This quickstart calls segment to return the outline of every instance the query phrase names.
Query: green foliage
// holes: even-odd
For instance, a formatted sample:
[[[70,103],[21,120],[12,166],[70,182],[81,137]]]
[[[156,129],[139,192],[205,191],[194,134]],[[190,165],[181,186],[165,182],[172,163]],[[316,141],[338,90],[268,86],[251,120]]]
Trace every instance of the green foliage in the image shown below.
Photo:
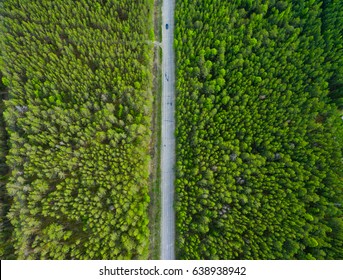
[[[7,217],[6,217],[10,207],[11,199],[8,195],[5,188],[8,177],[9,171],[5,161],[6,156],[8,151],[8,147],[7,143],[8,137],[6,130],[5,122],[3,117],[4,103],[3,101],[7,98],[7,91],[3,81],[2,73],[0,71],[0,259],[11,259],[15,258],[14,253],[13,246],[11,241],[12,233],[13,229]]]
[[[327,0],[323,1],[322,18],[322,32],[325,44],[324,46],[325,54],[326,55],[325,60],[330,77],[329,82],[330,94],[329,96],[331,97],[341,110],[343,110],[343,39],[343,2],[339,0]]]
[[[6,159],[11,171],[6,190],[13,200],[8,216],[14,228],[13,243],[17,257],[22,259],[147,259],[149,238],[147,207],[149,203],[148,188],[148,179],[150,124],[152,105],[152,81],[151,72],[153,46],[147,44],[153,25],[151,19],[153,4],[151,0],[96,1],[90,0],[16,1],[8,0],[1,5],[1,43],[4,80],[9,85],[9,98],[6,102],[5,117],[9,134],[10,149]]]
[[[179,257],[185,259],[343,259],[342,232],[342,170],[343,124],[336,107],[329,104],[329,88],[334,78],[332,71],[342,71],[342,63],[335,63],[333,68],[328,67],[328,61],[338,59],[339,46],[334,44],[342,41],[339,35],[331,47],[325,44],[325,37],[341,32],[334,23],[330,23],[329,4],[322,8],[320,1],[235,1],[204,0],[200,1],[177,1],[176,10],[177,104],[176,120],[177,150],[176,208]],[[328,26],[323,36],[321,28],[323,12]]]

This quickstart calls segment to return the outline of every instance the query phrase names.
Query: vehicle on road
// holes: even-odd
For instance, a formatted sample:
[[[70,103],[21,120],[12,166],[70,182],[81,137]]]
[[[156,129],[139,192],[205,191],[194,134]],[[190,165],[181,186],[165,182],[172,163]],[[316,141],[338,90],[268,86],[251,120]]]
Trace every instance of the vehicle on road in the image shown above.
[[[166,29],[170,28],[169,27],[168,23],[167,25],[166,23]]]

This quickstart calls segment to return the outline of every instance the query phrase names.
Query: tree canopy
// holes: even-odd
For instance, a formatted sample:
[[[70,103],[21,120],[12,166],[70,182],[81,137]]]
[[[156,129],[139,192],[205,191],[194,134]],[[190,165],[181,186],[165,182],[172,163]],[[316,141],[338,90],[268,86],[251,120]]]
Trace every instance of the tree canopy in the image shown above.
[[[130,1],[78,0],[15,1],[7,0],[0,5],[1,27],[1,69],[4,75],[3,80],[8,88],[8,98],[4,114],[9,135],[9,150],[6,161],[10,171],[6,190],[12,201],[8,216],[14,229],[12,239],[15,256],[22,259],[147,259],[149,238],[147,207],[149,203],[148,189],[150,128],[152,109],[152,67],[153,47],[146,42],[152,39],[153,23],[152,18],[153,0]]]
[[[335,102],[339,102],[342,65],[340,56],[342,40],[342,11],[340,1],[304,1],[225,1],[217,0],[185,1],[179,0],[176,6],[176,31],[175,44],[177,60],[177,103],[176,107],[177,163],[176,198],[178,256],[184,259],[332,259],[343,258],[342,185],[343,166],[342,162],[343,124]]]

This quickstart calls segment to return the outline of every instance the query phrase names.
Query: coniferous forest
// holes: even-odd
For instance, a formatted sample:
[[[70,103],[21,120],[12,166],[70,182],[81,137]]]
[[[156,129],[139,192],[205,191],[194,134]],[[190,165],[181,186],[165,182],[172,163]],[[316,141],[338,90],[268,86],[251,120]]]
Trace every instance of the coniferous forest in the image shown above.
[[[5,0],[1,2],[0,10],[1,22],[1,68],[2,74],[1,97],[6,97],[4,114],[8,134],[1,127],[1,184],[2,206],[1,258],[11,257],[11,245],[15,258],[24,259],[145,259],[148,255],[149,236],[147,207],[149,203],[148,187],[150,130],[152,103],[152,46],[146,42],[153,39],[152,0],[128,1],[59,0],[49,1]],[[12,236],[2,230],[13,225]],[[5,180],[7,196],[3,196]],[[8,153],[3,149],[8,142]],[[9,93],[3,94],[5,85]],[[7,153],[6,164],[2,158]]]
[[[176,0],[174,46],[176,57],[176,160],[175,173],[176,252],[179,259],[343,259],[343,0]],[[154,45],[157,21],[154,14],[161,1],[143,0],[0,0],[0,259],[148,259],[152,254],[149,249],[152,233],[149,229],[152,167],[151,150],[160,132],[153,131],[156,99],[155,84]]]
[[[177,62],[177,102],[176,106],[177,138],[177,170],[176,191],[177,239],[178,257],[185,259],[343,259],[343,217],[342,208],[343,166],[342,162],[343,126],[337,107],[342,108],[343,88],[342,46],[343,2],[338,0],[320,1],[279,1],[267,0],[263,1],[241,0],[232,1],[212,0],[190,1],[178,0],[176,6],[176,28],[175,43]]]

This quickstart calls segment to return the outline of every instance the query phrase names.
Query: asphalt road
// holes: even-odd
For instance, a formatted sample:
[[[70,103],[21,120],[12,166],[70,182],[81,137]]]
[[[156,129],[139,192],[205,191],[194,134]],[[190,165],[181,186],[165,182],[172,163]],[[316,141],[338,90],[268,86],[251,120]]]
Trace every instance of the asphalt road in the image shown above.
[[[163,260],[171,260],[175,259],[175,225],[174,198],[174,181],[175,177],[174,173],[175,159],[175,120],[174,116],[175,110],[175,56],[173,47],[174,27],[174,14],[175,0],[164,0],[162,7],[162,48],[163,52],[162,65],[162,97],[161,101],[162,109],[161,115],[162,119],[161,138],[161,200],[161,251],[160,258]],[[168,29],[165,27],[168,23]]]

